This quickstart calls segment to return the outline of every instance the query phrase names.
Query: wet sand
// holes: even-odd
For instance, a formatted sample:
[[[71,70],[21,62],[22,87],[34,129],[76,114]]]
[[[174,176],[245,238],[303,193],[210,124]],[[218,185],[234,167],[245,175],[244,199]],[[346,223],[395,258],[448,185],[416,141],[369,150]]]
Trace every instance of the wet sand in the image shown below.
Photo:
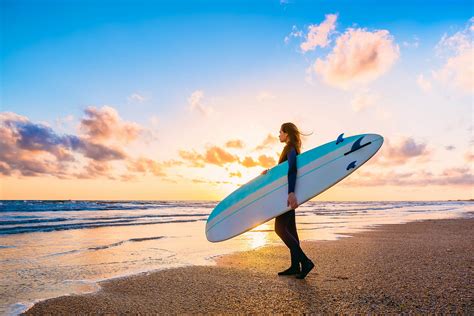
[[[474,314],[474,219],[453,219],[448,220],[432,220],[402,224],[379,226],[369,231],[358,233],[352,237],[334,241],[302,241],[302,248],[317,266],[303,281],[290,276],[277,276],[277,272],[288,267],[290,258],[289,252],[285,246],[268,246],[255,250],[218,257],[217,266],[197,266],[165,270],[101,282],[102,289],[96,293],[58,297],[34,304],[25,314],[70,314],[177,313],[337,313],[399,313],[403,312],[426,313],[451,313]]]

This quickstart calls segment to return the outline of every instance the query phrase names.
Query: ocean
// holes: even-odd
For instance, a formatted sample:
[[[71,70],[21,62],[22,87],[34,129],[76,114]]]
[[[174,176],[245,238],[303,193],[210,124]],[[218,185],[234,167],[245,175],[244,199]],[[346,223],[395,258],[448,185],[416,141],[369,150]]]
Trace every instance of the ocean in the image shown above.
[[[213,265],[215,257],[237,251],[244,251],[272,244],[284,245],[273,230],[274,220],[267,222],[242,235],[220,243],[210,243],[205,238],[205,226],[207,217],[218,202],[212,201],[54,201],[29,200],[8,201],[0,201],[0,290],[0,313],[10,315],[22,312],[36,301],[67,294],[92,292],[98,289],[97,281],[139,273],[189,265]],[[473,217],[474,205],[472,201],[333,202],[310,201],[297,208],[296,219],[300,240],[334,240],[350,236],[354,233],[385,224],[400,224],[416,220]]]

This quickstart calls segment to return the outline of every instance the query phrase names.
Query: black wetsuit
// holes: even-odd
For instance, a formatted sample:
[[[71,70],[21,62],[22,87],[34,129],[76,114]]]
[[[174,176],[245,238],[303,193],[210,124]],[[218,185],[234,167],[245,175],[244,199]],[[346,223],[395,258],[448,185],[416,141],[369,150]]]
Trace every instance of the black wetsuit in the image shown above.
[[[302,262],[308,259],[299,245],[299,240],[296,228],[295,217],[295,210],[291,209],[275,218],[275,230],[277,234],[283,241],[290,250],[291,260],[291,267],[299,267],[299,262]],[[297,154],[296,149],[292,147],[283,161],[288,160],[288,193],[295,192],[295,188],[297,171],[297,165],[296,158]]]

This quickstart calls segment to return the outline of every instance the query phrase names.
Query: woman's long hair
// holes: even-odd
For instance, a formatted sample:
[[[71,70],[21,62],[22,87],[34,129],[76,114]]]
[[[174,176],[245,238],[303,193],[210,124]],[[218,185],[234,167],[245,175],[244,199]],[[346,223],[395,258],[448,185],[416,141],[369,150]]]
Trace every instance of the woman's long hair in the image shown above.
[[[290,122],[282,123],[281,130],[284,132],[288,134],[289,141],[288,143],[284,148],[281,154],[279,159],[279,163],[280,163],[286,160],[287,153],[288,153],[292,146],[296,149],[297,154],[301,154],[301,148],[302,144],[300,135],[307,136],[311,135],[313,133],[306,135],[301,133],[295,124],[294,124]]]

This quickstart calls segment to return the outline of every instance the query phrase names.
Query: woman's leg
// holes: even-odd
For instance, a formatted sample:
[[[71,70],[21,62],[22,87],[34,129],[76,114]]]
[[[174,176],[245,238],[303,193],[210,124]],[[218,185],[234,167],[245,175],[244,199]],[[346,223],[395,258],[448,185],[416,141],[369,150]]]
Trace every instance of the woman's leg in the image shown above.
[[[299,262],[302,262],[308,259],[304,253],[299,245],[299,240],[297,236],[295,222],[295,210],[291,210],[287,212],[276,217],[275,222],[275,230],[278,236],[280,237],[290,250],[291,257],[292,263],[292,267],[296,267],[299,266]],[[291,232],[296,232],[296,237],[295,235]]]
[[[288,212],[292,212],[289,223],[289,225],[288,227],[290,232],[295,238],[298,242],[299,244],[299,239],[296,227],[295,214],[295,209],[291,210]]]

